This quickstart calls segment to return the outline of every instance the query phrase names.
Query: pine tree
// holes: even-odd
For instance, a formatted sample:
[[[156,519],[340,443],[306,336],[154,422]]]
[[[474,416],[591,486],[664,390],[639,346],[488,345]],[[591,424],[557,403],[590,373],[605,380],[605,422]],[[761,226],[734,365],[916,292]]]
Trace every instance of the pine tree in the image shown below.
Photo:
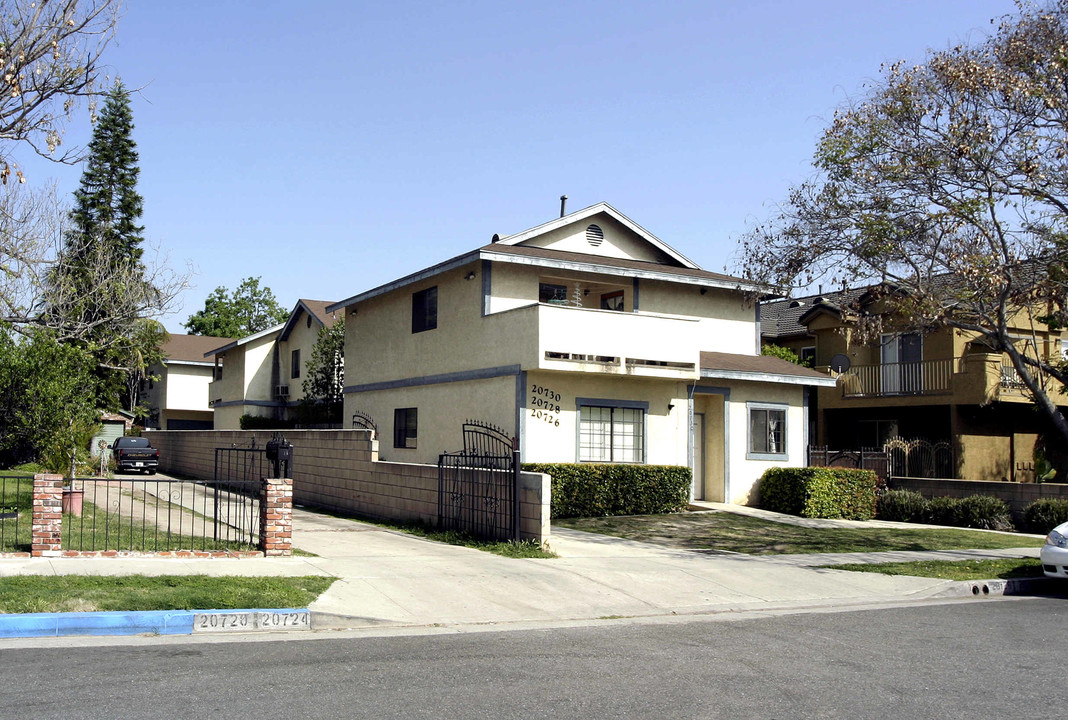
[[[109,93],[94,128],[79,188],[74,192],[75,204],[69,215],[70,225],[64,237],[64,246],[49,276],[50,308],[56,325],[83,329],[77,335],[82,346],[95,357],[99,382],[98,399],[103,407],[117,407],[122,393],[125,361],[139,349],[136,333],[127,321],[117,321],[115,311],[134,294],[151,296],[154,290],[145,278],[142,243],[144,227],[139,223],[143,210],[143,200],[136,188],[139,172],[137,146],[132,137],[133,123],[128,90],[118,80]]]
[[[115,83],[106,100],[94,130],[79,189],[75,191],[75,206],[70,215],[72,226],[67,235],[67,251],[72,261],[91,257],[94,250],[104,249],[113,263],[131,262],[139,264],[143,253],[141,246],[144,228],[139,222],[143,211],[143,201],[136,188],[140,170],[138,165],[139,157],[132,135],[133,121],[128,92],[120,79]]]

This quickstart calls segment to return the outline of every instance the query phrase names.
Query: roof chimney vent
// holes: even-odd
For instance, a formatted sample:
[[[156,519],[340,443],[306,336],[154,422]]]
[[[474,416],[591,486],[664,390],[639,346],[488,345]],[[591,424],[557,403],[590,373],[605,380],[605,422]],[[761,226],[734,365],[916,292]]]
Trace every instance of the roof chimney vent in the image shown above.
[[[499,234],[494,234],[491,239],[491,243],[496,243],[500,241],[500,238]]]
[[[564,217],[566,213],[566,202],[569,196],[565,195],[560,195],[560,218]]]

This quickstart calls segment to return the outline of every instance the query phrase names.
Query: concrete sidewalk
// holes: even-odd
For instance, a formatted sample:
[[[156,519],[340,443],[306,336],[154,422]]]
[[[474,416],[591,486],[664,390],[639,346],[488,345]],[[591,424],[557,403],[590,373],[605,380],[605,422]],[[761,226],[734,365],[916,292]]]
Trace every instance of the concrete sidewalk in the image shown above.
[[[555,559],[511,559],[468,548],[440,544],[368,524],[295,509],[293,545],[318,557],[227,559],[86,558],[7,559],[0,561],[0,576],[34,574],[127,575],[131,574],[280,575],[325,575],[340,578],[310,606],[313,629],[543,622],[622,617],[643,617],[773,609],[867,604],[936,597],[950,591],[955,583],[942,580],[837,571],[811,566],[841,562],[870,562],[931,557],[1037,556],[1037,549],[927,553],[869,553],[842,555],[753,557],[678,550],[555,527],[550,546],[561,556]]]

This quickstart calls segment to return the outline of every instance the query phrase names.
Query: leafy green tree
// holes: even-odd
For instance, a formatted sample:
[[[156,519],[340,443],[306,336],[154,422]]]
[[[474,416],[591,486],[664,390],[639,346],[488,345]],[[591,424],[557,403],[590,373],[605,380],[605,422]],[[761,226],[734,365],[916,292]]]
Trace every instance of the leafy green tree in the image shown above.
[[[302,385],[305,396],[297,410],[298,420],[302,425],[333,424],[341,424],[343,409],[344,370],[344,347],[345,323],[338,319],[332,326],[319,328],[318,336],[307,364],[307,376]]]
[[[765,356],[770,356],[779,358],[795,364],[807,367],[811,364],[807,361],[802,361],[798,355],[793,350],[774,344],[767,344],[762,347],[761,354]]]
[[[1049,422],[1056,445],[1068,448],[1068,421],[1050,394],[1068,380],[1065,366],[1032,353],[1009,332],[1020,319],[1053,327],[1064,326],[1068,216],[1068,0],[1054,0],[1040,7],[1021,1],[1019,15],[1004,20],[995,34],[983,41],[930,54],[923,64],[890,64],[862,99],[839,110],[816,148],[814,178],[791,192],[779,215],[749,232],[743,241],[738,265],[745,277],[778,285],[783,292],[821,282],[832,287],[875,284],[899,329],[925,331],[944,326],[974,334],[988,347],[1006,354],[1025,388]],[[872,336],[881,331],[882,316],[860,314],[857,330]]]
[[[31,340],[19,339],[6,327],[0,327],[0,465],[6,466],[50,456],[54,460],[52,469],[63,471],[69,468],[69,456],[72,449],[78,447],[78,439],[94,426],[98,416],[92,392],[85,392],[97,381],[93,373],[95,365],[90,356],[77,347],[59,342],[47,331],[37,332]]]
[[[278,304],[270,288],[260,285],[260,277],[250,277],[244,279],[232,294],[223,286],[218,287],[205,299],[205,307],[188,318],[183,326],[192,334],[197,335],[238,338],[253,334],[284,322],[288,316],[288,312]]]

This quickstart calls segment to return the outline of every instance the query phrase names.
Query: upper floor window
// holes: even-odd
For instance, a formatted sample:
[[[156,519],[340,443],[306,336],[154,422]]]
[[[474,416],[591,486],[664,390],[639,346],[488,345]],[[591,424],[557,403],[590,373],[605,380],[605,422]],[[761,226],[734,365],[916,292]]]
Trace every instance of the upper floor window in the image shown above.
[[[300,348],[291,351],[291,378],[300,378]]]
[[[748,457],[752,459],[786,459],[786,422],[787,410],[786,406],[781,405],[754,403],[748,403],[749,417],[749,452]]]
[[[802,363],[808,367],[815,367],[816,350],[816,346],[807,346],[800,349],[799,358]]]
[[[605,293],[601,295],[600,303],[601,309],[617,311],[624,311],[624,293],[621,289],[613,292]]]
[[[548,283],[539,283],[539,302],[544,303],[565,305],[568,301],[568,287],[564,285]]]
[[[412,333],[417,333],[437,328],[437,302],[438,298],[437,287],[435,286],[412,294]]]

